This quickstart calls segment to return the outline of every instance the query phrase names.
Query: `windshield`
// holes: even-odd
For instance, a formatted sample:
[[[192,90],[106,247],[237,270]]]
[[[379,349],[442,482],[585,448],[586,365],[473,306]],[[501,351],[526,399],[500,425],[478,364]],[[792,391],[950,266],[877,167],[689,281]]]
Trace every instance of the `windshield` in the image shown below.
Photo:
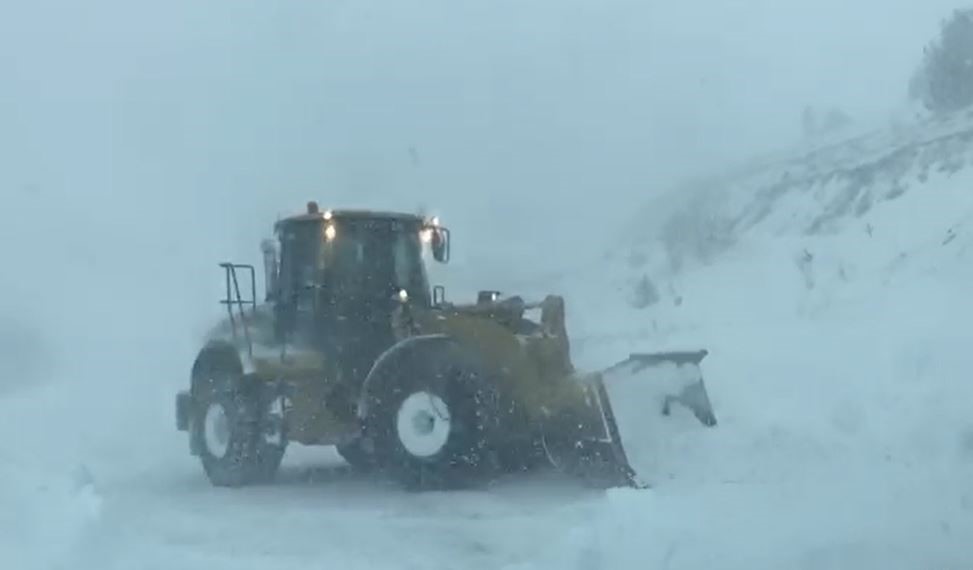
[[[333,240],[325,246],[325,272],[330,283],[347,295],[371,298],[388,298],[404,288],[412,299],[420,302],[428,297],[428,287],[422,259],[422,247],[416,225],[389,220],[340,220],[335,222],[336,234]]]
[[[422,257],[422,244],[418,232],[418,225],[394,220],[378,219],[348,220],[334,220],[335,232],[333,239],[328,240],[323,223],[307,223],[295,224],[285,229],[281,235],[283,250],[280,284],[282,290],[305,291],[308,285],[321,285],[331,289],[338,298],[353,299],[388,299],[404,288],[413,302],[429,305],[429,287]],[[298,294],[300,298],[310,297]]]

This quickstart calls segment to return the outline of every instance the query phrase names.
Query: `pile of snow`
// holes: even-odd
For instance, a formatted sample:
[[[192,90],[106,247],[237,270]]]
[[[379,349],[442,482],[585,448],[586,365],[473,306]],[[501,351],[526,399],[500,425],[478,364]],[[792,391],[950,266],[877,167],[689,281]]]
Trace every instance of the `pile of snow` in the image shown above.
[[[534,568],[755,568],[876,568],[967,567],[973,560],[966,540],[973,530],[973,419],[967,410],[973,391],[968,379],[973,363],[965,327],[973,314],[958,283],[916,278],[877,298],[835,302],[825,309],[806,310],[811,295],[794,294],[789,318],[760,311],[760,274],[742,264],[734,282],[728,266],[723,278],[712,280],[751,302],[731,305],[721,310],[715,294],[709,307],[714,324],[671,336],[712,350],[703,368],[720,423],[714,430],[660,431],[640,403],[622,399],[615,404],[629,456],[637,470],[655,486],[651,492],[611,492],[591,516],[549,554],[552,558]],[[748,283],[742,292],[733,283]],[[785,304],[775,299],[776,311]]]
[[[812,182],[770,194],[759,181],[778,175],[777,164],[728,189],[725,199],[708,205],[711,219],[732,220],[730,238],[722,247],[681,267],[672,265],[664,243],[649,241],[628,258],[616,256],[595,266],[564,274],[558,283],[537,283],[538,289],[554,287],[567,292],[576,363],[587,368],[602,368],[632,352],[707,348],[704,375],[720,424],[710,431],[683,420],[660,424],[636,398],[620,398],[615,407],[632,464],[654,487],[648,491],[614,490],[591,508],[590,517],[537,559],[516,568],[959,568],[973,564],[967,537],[973,536],[973,396],[969,293],[973,280],[973,170],[964,166],[973,156],[973,130],[943,134],[935,131],[909,153],[867,149],[872,155],[895,156],[902,160],[845,160],[832,172],[818,172]],[[654,304],[634,309],[631,292],[648,275],[657,294]],[[848,196],[885,196],[859,211],[831,208]],[[869,185],[851,186],[849,177],[860,167],[872,169]]]
[[[54,570],[78,568],[78,555],[86,550],[89,540],[98,527],[103,507],[103,500],[90,473],[82,464],[72,470],[42,467],[43,462],[34,457],[15,457],[5,452],[0,469],[0,544],[0,557],[6,567],[28,570]]]

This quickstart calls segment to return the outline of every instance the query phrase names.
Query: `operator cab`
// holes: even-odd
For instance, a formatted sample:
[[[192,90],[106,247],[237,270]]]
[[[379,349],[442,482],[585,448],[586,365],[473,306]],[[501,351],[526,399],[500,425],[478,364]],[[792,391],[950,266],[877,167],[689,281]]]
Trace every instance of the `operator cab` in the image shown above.
[[[267,301],[273,304],[276,315],[278,339],[286,343],[305,343],[345,350],[364,351],[363,359],[371,358],[392,343],[390,318],[396,306],[406,300],[411,304],[428,308],[433,302],[424,260],[427,246],[436,261],[446,263],[449,257],[449,232],[435,220],[416,215],[358,210],[320,210],[315,202],[309,202],[306,213],[281,220],[275,226],[276,244],[267,244],[264,249],[267,274]]]
[[[334,289],[335,293],[386,300],[404,290],[411,302],[427,306],[431,303],[430,289],[423,258],[424,248],[428,245],[436,261],[447,262],[449,255],[449,232],[434,218],[428,220],[416,215],[354,210],[320,212],[316,203],[310,202],[306,214],[283,219],[274,225],[280,249],[279,267],[268,267],[268,301],[283,302],[308,290],[325,288]]]

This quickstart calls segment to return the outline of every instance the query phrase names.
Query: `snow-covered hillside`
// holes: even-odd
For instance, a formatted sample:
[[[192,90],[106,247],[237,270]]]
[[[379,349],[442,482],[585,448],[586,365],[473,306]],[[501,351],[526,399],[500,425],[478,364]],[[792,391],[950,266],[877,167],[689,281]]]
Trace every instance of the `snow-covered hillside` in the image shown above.
[[[631,428],[625,434],[639,468],[659,486],[651,493],[612,492],[595,517],[550,553],[550,568],[586,558],[601,568],[637,567],[641,560],[672,568],[883,568],[968,567],[973,559],[967,539],[973,532],[973,418],[967,409],[973,398],[969,292],[973,277],[973,123],[965,115],[903,133],[848,142],[804,157],[771,163],[716,185],[696,186],[694,195],[656,200],[654,204],[682,204],[667,214],[668,227],[643,228],[606,262],[562,275],[558,283],[543,285],[568,291],[579,362],[597,368],[629,351],[705,347],[712,352],[703,365],[721,424],[715,432],[686,434],[666,442],[637,437],[640,426],[638,402],[622,401]],[[640,309],[632,307],[640,281],[647,277],[655,303]],[[690,232],[678,233],[677,223],[691,224]]]
[[[595,492],[548,474],[503,481],[488,491],[413,495],[376,481],[350,479],[333,453],[289,452],[279,485],[230,491],[210,487],[174,425],[171,396],[184,382],[191,341],[166,343],[176,329],[109,335],[111,350],[77,359],[57,382],[0,393],[0,559],[13,569],[234,568],[488,568],[505,570],[695,568],[964,568],[973,566],[973,430],[970,335],[973,307],[967,298],[973,279],[973,144],[964,117],[946,124],[923,126],[908,133],[872,135],[865,143],[840,144],[827,160],[796,157],[771,161],[715,186],[703,185],[661,218],[692,224],[684,235],[660,224],[612,245],[611,256],[588,265],[563,254],[564,274],[541,280],[526,266],[513,268],[498,286],[539,294],[554,290],[566,294],[576,364],[599,369],[633,352],[673,348],[707,348],[704,372],[720,424],[714,429],[683,429],[678,420],[660,426],[633,397],[615,401],[632,463],[653,486],[650,490]],[[656,300],[637,310],[631,298],[643,276],[651,283],[641,300]]]
[[[631,245],[663,244],[669,265],[677,268],[685,261],[707,260],[741,240],[752,230],[784,235],[823,235],[847,229],[855,224],[870,233],[875,225],[869,215],[874,209],[916,190],[925,200],[940,201],[938,194],[922,194],[922,188],[937,188],[937,180],[947,180],[968,166],[973,156],[973,111],[964,111],[839,140],[809,144],[790,152],[755,160],[733,171],[696,181],[646,203],[626,230],[626,239]]]

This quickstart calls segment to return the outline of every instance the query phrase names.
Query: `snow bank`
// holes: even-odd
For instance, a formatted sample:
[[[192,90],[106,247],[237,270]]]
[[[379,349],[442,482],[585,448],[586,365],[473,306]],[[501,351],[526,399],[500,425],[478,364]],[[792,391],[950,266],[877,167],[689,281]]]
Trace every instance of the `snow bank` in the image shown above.
[[[703,367],[720,425],[711,431],[694,425],[691,417],[662,423],[630,398],[615,406],[632,464],[655,487],[648,491],[613,490],[565,538],[527,568],[934,568],[968,567],[973,561],[967,538],[973,535],[973,419],[968,410],[973,394],[968,372],[973,366],[967,326],[973,316],[963,286],[973,274],[965,271],[963,278],[899,270],[884,287],[878,274],[862,279],[857,292],[819,284],[822,290],[807,291],[797,279],[783,288],[784,279],[765,278],[772,257],[751,260],[764,274],[735,259],[713,268],[704,283],[720,284],[697,327],[667,334],[673,344],[702,346],[712,350]],[[756,298],[765,290],[772,299],[765,309]],[[603,343],[598,352],[617,354],[610,343]]]
[[[766,207],[766,213],[748,220],[725,251],[677,270],[653,243],[639,245],[643,260],[616,256],[575,281],[565,277],[577,363],[588,368],[601,368],[635,351],[707,348],[703,371],[720,425],[711,431],[697,426],[688,417],[662,422],[633,397],[622,398],[615,408],[632,464],[654,487],[647,491],[613,490],[592,507],[587,519],[525,568],[956,568],[973,566],[968,537],[973,535],[973,396],[969,290],[973,277],[973,174],[970,168],[939,168],[941,155],[925,161],[886,162],[893,172],[875,171],[875,183],[855,191],[878,193],[908,178],[911,190],[868,206],[867,211],[834,214],[826,231],[805,232],[845,188],[846,180],[820,172],[812,188],[766,197],[759,184],[731,189],[750,214]],[[639,311],[631,306],[627,294],[641,275],[650,275],[661,293],[659,302]],[[944,156],[949,160],[969,155],[972,148],[966,136]],[[842,169],[874,163],[839,154]],[[865,148],[868,153],[883,156],[881,148]]]
[[[73,475],[51,474],[38,471],[34,465],[27,466],[6,460],[0,470],[0,535],[0,555],[5,567],[27,570],[52,570],[78,568],[76,556],[86,545],[90,533],[98,524],[102,509],[102,499],[87,471],[80,467]]]

